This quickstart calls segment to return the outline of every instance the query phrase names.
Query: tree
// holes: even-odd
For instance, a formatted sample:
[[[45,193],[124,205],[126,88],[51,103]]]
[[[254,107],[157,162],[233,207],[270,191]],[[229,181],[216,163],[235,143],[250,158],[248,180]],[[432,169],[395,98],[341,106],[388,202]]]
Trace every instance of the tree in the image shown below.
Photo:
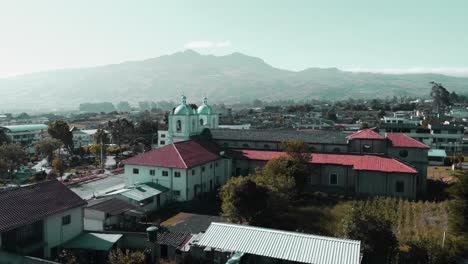
[[[132,137],[134,133],[134,126],[133,122],[129,121],[128,120],[124,118],[125,119],[118,119],[114,121],[109,121],[108,123],[108,127],[110,131],[110,133],[112,137],[112,142],[120,147],[123,143],[128,143]]]
[[[379,216],[374,212],[367,210],[362,206],[355,202],[347,215],[346,214],[342,221],[343,233],[348,238],[361,241],[361,247],[363,254],[363,263],[389,263],[395,252],[398,244],[396,237],[391,228],[391,223]]]
[[[324,118],[328,120],[337,121],[337,117],[336,113],[329,111],[328,111],[324,114]]]
[[[36,153],[47,157],[48,162],[52,161],[54,155],[54,151],[55,151],[61,147],[62,143],[60,140],[52,138],[47,138],[38,142],[35,146]]]
[[[302,190],[306,185],[308,179],[309,173],[308,165],[312,157],[308,150],[307,146],[304,142],[300,141],[288,141],[281,144],[282,149],[286,152],[286,156],[281,157],[275,162],[269,162],[265,165],[264,170],[268,171],[272,174],[291,176],[294,178],[296,186],[298,190]]]
[[[131,107],[129,103],[126,101],[123,101],[119,102],[116,106],[117,110],[120,112],[129,112],[131,111]]]
[[[456,92],[452,91],[449,96],[449,99],[451,103],[456,103],[460,102],[460,98]]]
[[[64,170],[63,162],[62,161],[58,156],[57,158],[55,158],[52,162],[52,167],[53,167],[55,171],[59,173],[59,176],[63,176]]]
[[[73,134],[70,130],[69,126],[65,121],[61,120],[57,120],[49,124],[48,128],[48,132],[51,136],[53,138],[60,140],[68,150],[71,154],[73,150]]]
[[[11,143],[9,144],[4,144],[0,145],[0,174],[9,174],[12,180],[14,171],[18,169],[22,165],[27,164],[28,158],[27,154],[22,146],[18,144]]]
[[[432,86],[431,92],[430,94],[433,99],[433,103],[435,110],[435,112],[439,113],[442,111],[444,111],[446,106],[450,105],[450,94],[441,83],[436,83],[438,82],[431,81],[430,83]]]
[[[267,189],[258,185],[249,177],[233,177],[226,184],[221,187],[220,191],[222,203],[222,208],[223,214],[233,221],[242,223],[243,222],[254,223],[261,220],[262,215],[266,209],[267,205],[268,193]]]
[[[140,137],[146,138],[146,142],[153,143],[153,140],[157,134],[158,130],[158,122],[157,122],[150,120],[145,119],[143,120],[137,124],[136,130],[136,134]]]
[[[71,251],[63,250],[62,250],[55,261],[59,262],[57,263],[68,264],[78,264],[78,262],[75,256]]]
[[[110,252],[108,260],[109,264],[144,264],[145,262],[145,256],[143,252],[139,251],[132,252],[129,250],[124,251],[118,248]]]
[[[369,128],[369,124],[366,122],[362,122],[360,126],[361,131],[362,130],[367,129]]]
[[[378,114],[378,118],[382,118],[385,117],[386,114],[385,109],[384,111],[383,109],[379,111]]]
[[[451,212],[449,215],[449,228],[448,230],[455,247],[458,252],[464,252],[463,255],[468,255],[468,253],[463,250],[468,248],[468,172],[460,172],[455,175],[457,177],[457,181],[450,187],[449,192],[451,199],[449,202],[449,211]]]
[[[94,135],[93,138],[93,142],[96,144],[109,144],[110,140],[108,134],[105,130],[101,129],[98,129]]]
[[[10,140],[3,129],[0,129],[0,144],[9,143],[10,141]]]

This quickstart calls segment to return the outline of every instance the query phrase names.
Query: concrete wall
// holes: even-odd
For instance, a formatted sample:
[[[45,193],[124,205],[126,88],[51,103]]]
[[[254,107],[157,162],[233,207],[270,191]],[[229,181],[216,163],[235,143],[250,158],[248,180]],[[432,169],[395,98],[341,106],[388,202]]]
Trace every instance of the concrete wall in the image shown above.
[[[375,153],[386,153],[387,145],[387,140],[378,140],[358,139],[353,139],[349,141],[348,147],[348,151],[351,153],[360,153],[365,154],[370,153],[368,154]],[[365,145],[371,146],[368,153],[363,150]]]
[[[84,211],[84,230],[91,231],[103,231],[104,229],[105,213],[103,212],[87,208],[85,208]]]
[[[45,257],[50,257],[50,252],[51,248],[53,248],[70,240],[77,236],[83,232],[84,223],[83,219],[84,214],[83,213],[84,209],[81,207],[72,209],[47,217],[44,222],[44,240],[46,243],[44,254]],[[62,225],[62,217],[67,215],[71,215],[71,222],[67,225]]]

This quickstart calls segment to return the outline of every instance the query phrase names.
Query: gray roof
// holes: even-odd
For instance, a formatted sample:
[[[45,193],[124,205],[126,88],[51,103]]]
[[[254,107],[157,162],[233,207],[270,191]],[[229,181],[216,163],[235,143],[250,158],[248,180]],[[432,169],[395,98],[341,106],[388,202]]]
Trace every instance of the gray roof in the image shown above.
[[[305,143],[326,144],[347,144],[346,133],[339,131],[315,131],[311,132],[292,130],[255,130],[251,129],[247,130],[223,129],[211,129],[212,138],[216,140],[222,140],[257,141],[280,142],[284,142],[294,140],[304,141]]]
[[[171,232],[178,232],[196,234],[206,231],[212,222],[227,222],[227,219],[225,217],[209,215],[194,214],[182,212],[174,216],[161,223],[161,226],[165,228]]]
[[[219,249],[226,251],[233,251],[279,259],[302,263],[312,263],[317,264],[322,263],[335,264],[356,264],[360,263],[360,241],[341,239],[331,237],[319,236],[301,233],[262,228],[242,225],[222,223],[212,223],[197,245]]]

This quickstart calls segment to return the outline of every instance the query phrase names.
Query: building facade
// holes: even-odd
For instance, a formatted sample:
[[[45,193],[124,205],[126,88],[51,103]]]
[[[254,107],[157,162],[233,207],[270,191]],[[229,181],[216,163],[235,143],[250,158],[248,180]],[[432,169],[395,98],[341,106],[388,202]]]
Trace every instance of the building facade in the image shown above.
[[[22,145],[26,150],[30,154],[35,153],[35,145],[40,141],[45,138],[49,136],[48,131],[47,133],[48,126],[44,124],[32,124],[30,125],[18,125],[4,126],[0,127],[12,143],[17,143]]]

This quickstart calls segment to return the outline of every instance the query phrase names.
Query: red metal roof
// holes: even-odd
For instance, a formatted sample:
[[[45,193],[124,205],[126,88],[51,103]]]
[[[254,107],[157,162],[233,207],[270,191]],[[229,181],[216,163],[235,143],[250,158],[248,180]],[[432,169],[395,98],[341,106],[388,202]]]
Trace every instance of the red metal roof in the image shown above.
[[[430,147],[424,144],[419,141],[412,138],[402,133],[387,133],[386,135],[389,140],[391,141],[393,146],[397,147],[420,148],[429,149]]]
[[[394,159],[377,156],[367,155],[362,156],[356,155],[334,154],[325,154],[313,153],[310,163],[315,164],[333,164],[347,166],[352,166],[356,170],[362,170],[386,172],[414,173],[418,173],[415,169],[405,164]],[[239,150],[238,152],[245,158],[253,160],[260,160],[267,161],[285,154],[284,152],[267,151],[249,150]]]
[[[131,158],[124,161],[124,164],[129,165],[153,166],[158,167],[183,168],[190,168],[204,164],[211,161],[218,160],[220,157],[207,149],[199,143],[193,140],[186,141],[178,142],[159,148],[150,151]]]
[[[386,138],[382,135],[370,129],[364,129],[366,130],[361,130],[357,132],[353,133],[348,136],[348,138],[355,139],[373,139],[382,140]]]

